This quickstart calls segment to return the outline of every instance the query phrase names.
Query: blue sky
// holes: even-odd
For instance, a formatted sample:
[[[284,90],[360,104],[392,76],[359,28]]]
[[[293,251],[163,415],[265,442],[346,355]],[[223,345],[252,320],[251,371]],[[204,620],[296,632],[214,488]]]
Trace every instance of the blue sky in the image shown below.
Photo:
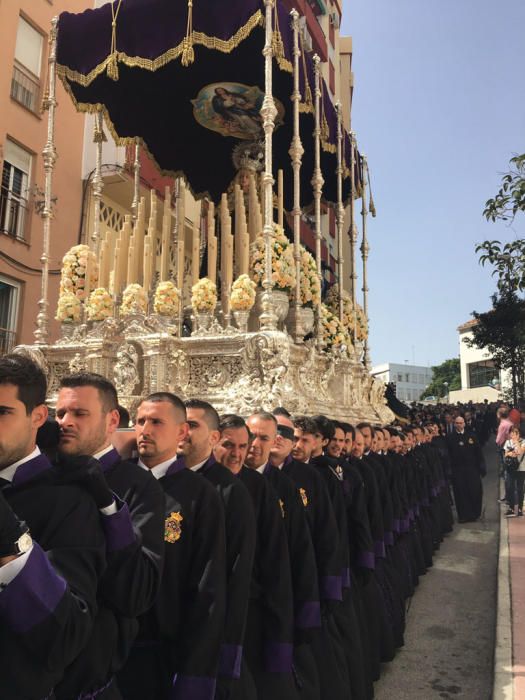
[[[371,322],[370,344],[373,363],[414,361],[418,364],[436,364],[458,354],[457,326],[470,318],[471,310],[486,310],[495,287],[489,268],[479,267],[473,246],[486,239],[508,240],[525,232],[523,220],[510,229],[503,224],[488,224],[482,216],[485,201],[497,192],[502,173],[513,154],[525,151],[525,0],[345,0],[341,33],[353,37],[353,68],[355,77],[353,123],[360,150],[368,155],[378,216],[369,220],[369,306]]]

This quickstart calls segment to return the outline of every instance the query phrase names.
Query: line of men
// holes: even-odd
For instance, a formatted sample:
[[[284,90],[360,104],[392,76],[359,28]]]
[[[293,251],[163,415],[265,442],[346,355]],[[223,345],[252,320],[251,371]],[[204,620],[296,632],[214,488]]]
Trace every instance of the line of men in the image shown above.
[[[322,416],[292,416],[282,407],[271,413],[256,411],[246,420],[234,414],[219,415],[209,403],[160,391],[144,398],[138,407],[133,431],[137,460],[124,459],[113,446],[120,418],[115,387],[100,375],[83,373],[62,377],[57,397],[58,457],[52,462],[37,447],[37,437],[47,419],[45,374],[31,360],[18,354],[0,357],[0,697],[4,700],[295,700],[370,700],[383,662],[391,661],[403,643],[405,606],[453,522],[447,472],[447,450],[436,425],[398,429],[339,423]]]

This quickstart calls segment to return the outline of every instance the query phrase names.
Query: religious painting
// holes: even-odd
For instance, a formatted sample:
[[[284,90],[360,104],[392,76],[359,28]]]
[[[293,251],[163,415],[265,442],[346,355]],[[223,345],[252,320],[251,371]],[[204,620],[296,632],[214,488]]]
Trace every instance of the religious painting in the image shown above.
[[[221,82],[208,85],[201,89],[197,96],[192,102],[194,109],[194,116],[197,122],[204,127],[222,135],[244,140],[254,140],[263,137],[263,119],[260,113],[264,98],[264,94],[258,86],[250,86],[233,82]],[[277,115],[276,120],[276,127],[283,123],[285,111],[281,102],[276,100]]]

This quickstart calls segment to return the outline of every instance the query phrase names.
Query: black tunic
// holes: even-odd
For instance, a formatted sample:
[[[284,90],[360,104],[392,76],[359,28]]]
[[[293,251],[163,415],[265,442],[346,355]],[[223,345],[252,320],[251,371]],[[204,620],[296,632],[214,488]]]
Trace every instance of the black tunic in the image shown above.
[[[23,569],[0,593],[0,695],[3,700],[41,700],[49,696],[65,669],[82,650],[90,636],[97,610],[96,592],[97,584],[105,565],[106,544],[97,508],[91,498],[76,486],[56,484],[56,474],[47,458],[41,455],[19,466],[11,485],[4,487],[3,494],[17,515],[28,524],[35,544]]]
[[[138,629],[137,617],[147,611],[153,605],[160,585],[164,547],[163,491],[152,475],[133,462],[122,461],[117,451],[113,449],[100,458],[107,483],[116,497],[119,512],[109,516],[101,516],[107,544],[107,568],[99,584],[98,593],[99,610],[91,637],[83,652],[67,670],[63,681],[55,690],[57,700],[64,700],[107,687],[113,675],[123,667]],[[115,691],[107,689],[108,696]],[[96,697],[105,697],[100,692]]]
[[[484,459],[478,439],[473,433],[466,431],[462,434],[454,431],[447,439],[451,465],[452,477],[452,483],[457,512],[459,521],[475,521],[481,516],[483,495],[481,477],[486,471]]]
[[[215,488],[206,480],[186,468],[183,458],[179,458],[171,464],[165,476],[158,480],[165,493],[164,518],[164,542],[165,546],[164,569],[159,593],[154,607],[139,618],[139,633],[127,663],[119,677],[125,698],[136,698],[142,700],[185,700],[189,697],[196,700],[213,700],[224,628],[226,564],[224,515],[220,498]]]
[[[238,692],[235,681],[241,678],[244,637],[255,546],[255,516],[250,495],[243,483],[211,456],[197,472],[210,482],[216,489],[222,501],[225,515],[226,553],[226,614],[220,658],[218,685],[223,686],[225,691]]]

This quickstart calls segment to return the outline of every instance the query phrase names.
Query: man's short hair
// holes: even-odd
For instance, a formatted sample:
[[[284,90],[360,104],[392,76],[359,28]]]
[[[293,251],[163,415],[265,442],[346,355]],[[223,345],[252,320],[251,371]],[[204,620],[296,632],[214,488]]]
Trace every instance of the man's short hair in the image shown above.
[[[334,425],[332,421],[328,418],[321,414],[313,416],[313,419],[316,423],[318,427],[318,433],[322,435],[323,439],[330,440],[334,437],[335,431]]]
[[[204,419],[210,430],[219,430],[219,415],[215,408],[208,402],[196,398],[192,398],[185,401],[184,402],[186,409],[198,409],[203,411]]]
[[[251,440],[252,436],[251,432],[244,419],[240,416],[236,414],[222,414],[219,418],[219,430],[221,434],[228,429],[238,429],[243,428],[247,431],[249,440]]]
[[[171,404],[177,412],[181,414],[183,418],[182,422],[186,422],[186,407],[182,400],[174,394],[170,392],[154,392],[143,399],[140,403],[148,402],[159,403],[166,402]]]
[[[130,415],[127,409],[123,405],[118,404],[117,409],[119,413],[119,428],[128,428],[130,421]]]
[[[303,415],[298,415],[296,416],[292,416],[292,420],[294,427],[300,430],[304,433],[309,434],[316,435],[319,431],[317,424],[313,419],[307,416]]]
[[[360,422],[356,427],[361,433],[363,429],[369,429],[371,433],[372,438],[375,434],[375,430],[373,426],[368,422]]]
[[[501,408],[500,407],[499,412],[500,417],[505,419],[508,418],[510,412],[508,408]]]
[[[42,369],[33,361],[29,358],[22,355],[14,354],[8,354],[0,357],[0,385],[12,385],[17,387],[17,398],[25,405],[26,415],[30,415],[35,407],[45,403],[46,398],[47,384],[46,378]]]
[[[262,420],[271,422],[275,425],[276,429],[278,424],[274,415],[271,413],[263,411],[257,411],[250,415],[250,418],[258,418]]]
[[[274,408],[272,412],[274,416],[283,416],[287,418],[291,418],[291,415],[289,411],[285,408],[281,406]]]
[[[80,372],[73,374],[64,376],[61,380],[59,385],[59,389],[66,388],[93,387],[98,391],[104,412],[108,412],[114,410],[118,410],[118,401],[117,392],[112,382],[100,374],[88,372]]]

